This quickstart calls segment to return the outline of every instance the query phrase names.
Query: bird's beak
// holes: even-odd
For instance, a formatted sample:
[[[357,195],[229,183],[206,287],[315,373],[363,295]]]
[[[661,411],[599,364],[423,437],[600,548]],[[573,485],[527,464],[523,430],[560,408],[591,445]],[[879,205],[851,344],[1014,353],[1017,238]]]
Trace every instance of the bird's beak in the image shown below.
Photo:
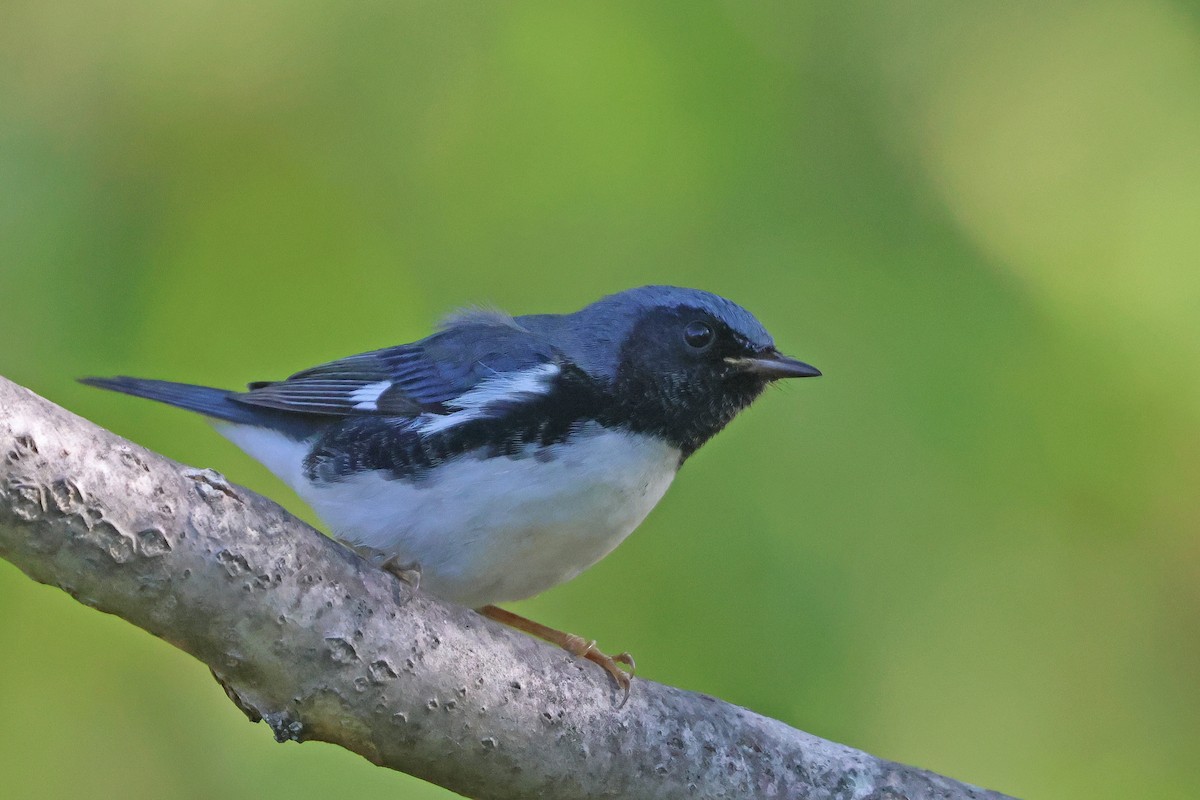
[[[785,356],[774,349],[758,356],[751,357],[727,358],[726,361],[742,372],[753,374],[768,380],[791,378],[816,377],[822,374],[820,370],[804,362]]]

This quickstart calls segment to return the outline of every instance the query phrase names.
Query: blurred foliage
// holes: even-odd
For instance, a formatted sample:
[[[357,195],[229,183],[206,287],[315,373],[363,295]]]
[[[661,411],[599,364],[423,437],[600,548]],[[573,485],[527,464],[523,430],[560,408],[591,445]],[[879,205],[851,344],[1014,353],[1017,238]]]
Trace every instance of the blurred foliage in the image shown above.
[[[704,287],[744,303],[767,324],[785,350],[821,366],[827,377],[770,393],[688,464],[663,504],[622,548],[576,581],[519,606],[520,611],[636,654],[643,676],[721,696],[829,738],[1025,797],[1187,798],[1200,794],[1200,446],[1200,17],[1194,4],[1156,0],[1016,2],[506,3],[287,0],[57,3],[4,0],[0,19],[0,373],[147,446],[302,507],[278,482],[191,415],[75,385],[75,375],[123,373],[232,386],[423,335],[440,314],[463,303],[492,303],[516,313],[572,310],[607,292],[654,281]],[[248,725],[200,664],[125,623],[100,615],[0,564],[0,777],[6,797],[255,798],[327,796],[441,798],[450,794],[322,744],[275,746],[266,728]]]

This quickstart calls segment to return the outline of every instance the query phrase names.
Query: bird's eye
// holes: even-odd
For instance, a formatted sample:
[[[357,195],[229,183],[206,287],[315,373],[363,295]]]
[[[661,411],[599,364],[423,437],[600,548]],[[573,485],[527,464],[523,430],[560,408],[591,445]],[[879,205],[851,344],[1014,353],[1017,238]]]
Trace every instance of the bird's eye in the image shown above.
[[[693,321],[687,325],[684,331],[684,339],[689,346],[697,350],[705,348],[711,344],[714,338],[714,333],[711,327],[706,323],[699,321]]]

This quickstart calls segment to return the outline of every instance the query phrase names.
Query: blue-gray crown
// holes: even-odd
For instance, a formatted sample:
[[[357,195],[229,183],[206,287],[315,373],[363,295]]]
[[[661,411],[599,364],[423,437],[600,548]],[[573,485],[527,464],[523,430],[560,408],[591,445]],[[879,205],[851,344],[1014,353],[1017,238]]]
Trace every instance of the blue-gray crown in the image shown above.
[[[774,346],[774,340],[757,318],[744,308],[721,296],[702,290],[671,286],[652,285],[637,288],[606,296],[581,310],[577,315],[637,309],[690,307],[706,312],[728,325],[732,330],[743,336],[755,347],[766,348]]]
[[[615,376],[621,347],[645,312],[653,309],[694,308],[711,315],[742,336],[755,348],[766,349],[774,346],[774,340],[759,321],[747,310],[727,299],[706,291],[680,287],[655,285],[636,288],[606,296],[571,314],[559,315],[532,315],[517,317],[517,323],[529,330],[547,337],[568,353],[579,366],[592,375],[611,379]]]

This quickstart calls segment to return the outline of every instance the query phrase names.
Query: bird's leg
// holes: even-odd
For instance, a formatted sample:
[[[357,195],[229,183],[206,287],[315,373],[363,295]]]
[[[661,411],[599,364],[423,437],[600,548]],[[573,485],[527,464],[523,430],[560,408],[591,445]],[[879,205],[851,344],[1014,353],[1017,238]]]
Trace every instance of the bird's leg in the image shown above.
[[[590,641],[576,635],[557,630],[493,605],[488,605],[476,610],[481,614],[491,619],[561,647],[576,656],[585,658],[599,665],[609,673],[625,694],[618,708],[622,707],[629,698],[631,679],[636,671],[636,665],[631,655],[627,651],[614,656],[609,656],[598,649],[594,640]],[[628,672],[617,665],[622,663],[628,667]]]

